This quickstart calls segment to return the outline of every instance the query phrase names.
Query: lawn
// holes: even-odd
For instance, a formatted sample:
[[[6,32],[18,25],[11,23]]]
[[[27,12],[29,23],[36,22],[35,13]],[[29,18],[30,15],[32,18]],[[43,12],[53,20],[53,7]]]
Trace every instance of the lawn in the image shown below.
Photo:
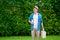
[[[31,36],[10,36],[8,37],[0,37],[0,40],[31,40]],[[60,40],[60,36],[47,36],[46,39],[40,38],[40,40]]]

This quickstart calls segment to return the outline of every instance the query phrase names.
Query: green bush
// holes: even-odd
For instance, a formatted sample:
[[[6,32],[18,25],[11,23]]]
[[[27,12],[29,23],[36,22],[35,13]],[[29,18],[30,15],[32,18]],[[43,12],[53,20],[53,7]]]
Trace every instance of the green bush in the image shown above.
[[[17,35],[30,35],[30,24],[28,23],[28,19],[30,15],[33,11],[33,8],[36,4],[39,8],[39,13],[41,13],[43,17],[44,26],[47,33],[47,35],[60,35],[60,23],[59,25],[60,21],[59,18],[60,16],[58,16],[60,12],[57,12],[57,11],[59,8],[60,7],[55,7],[54,9],[54,6],[56,6],[58,2],[58,1],[55,2],[54,0],[52,1],[50,0],[46,1],[48,0],[43,0],[39,1],[39,0],[38,1],[34,0],[35,1],[27,0],[0,0],[0,35],[3,36]],[[57,5],[59,6],[59,4]],[[56,3],[56,4],[55,5],[55,3]],[[60,11],[60,10],[59,9],[59,11]],[[55,11],[55,10],[56,10],[56,11]]]

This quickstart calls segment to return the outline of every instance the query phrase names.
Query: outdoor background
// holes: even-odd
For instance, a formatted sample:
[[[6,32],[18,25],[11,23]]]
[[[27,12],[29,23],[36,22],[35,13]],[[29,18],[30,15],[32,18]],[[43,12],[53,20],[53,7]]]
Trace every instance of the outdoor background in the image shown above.
[[[39,8],[39,11],[38,12],[42,14],[44,24],[45,30],[47,33],[47,35],[58,35],[59,37],[60,33],[60,0],[0,0],[0,36],[30,36],[31,35],[30,30],[31,32],[30,28],[30,24],[28,23],[28,19],[31,13],[33,13],[33,8],[36,4]]]

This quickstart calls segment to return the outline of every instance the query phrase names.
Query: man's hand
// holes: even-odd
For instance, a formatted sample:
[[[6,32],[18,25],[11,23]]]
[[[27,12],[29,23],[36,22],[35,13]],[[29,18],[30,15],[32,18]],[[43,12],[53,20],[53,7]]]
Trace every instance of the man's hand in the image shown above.
[[[28,22],[31,24],[34,24],[34,21],[33,20]]]
[[[31,22],[31,24],[34,24],[34,22]]]

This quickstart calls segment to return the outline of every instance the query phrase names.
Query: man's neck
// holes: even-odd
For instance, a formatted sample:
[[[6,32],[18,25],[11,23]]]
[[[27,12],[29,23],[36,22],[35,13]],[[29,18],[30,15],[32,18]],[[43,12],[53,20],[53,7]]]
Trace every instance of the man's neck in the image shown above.
[[[33,14],[38,14],[38,12],[37,12]]]

